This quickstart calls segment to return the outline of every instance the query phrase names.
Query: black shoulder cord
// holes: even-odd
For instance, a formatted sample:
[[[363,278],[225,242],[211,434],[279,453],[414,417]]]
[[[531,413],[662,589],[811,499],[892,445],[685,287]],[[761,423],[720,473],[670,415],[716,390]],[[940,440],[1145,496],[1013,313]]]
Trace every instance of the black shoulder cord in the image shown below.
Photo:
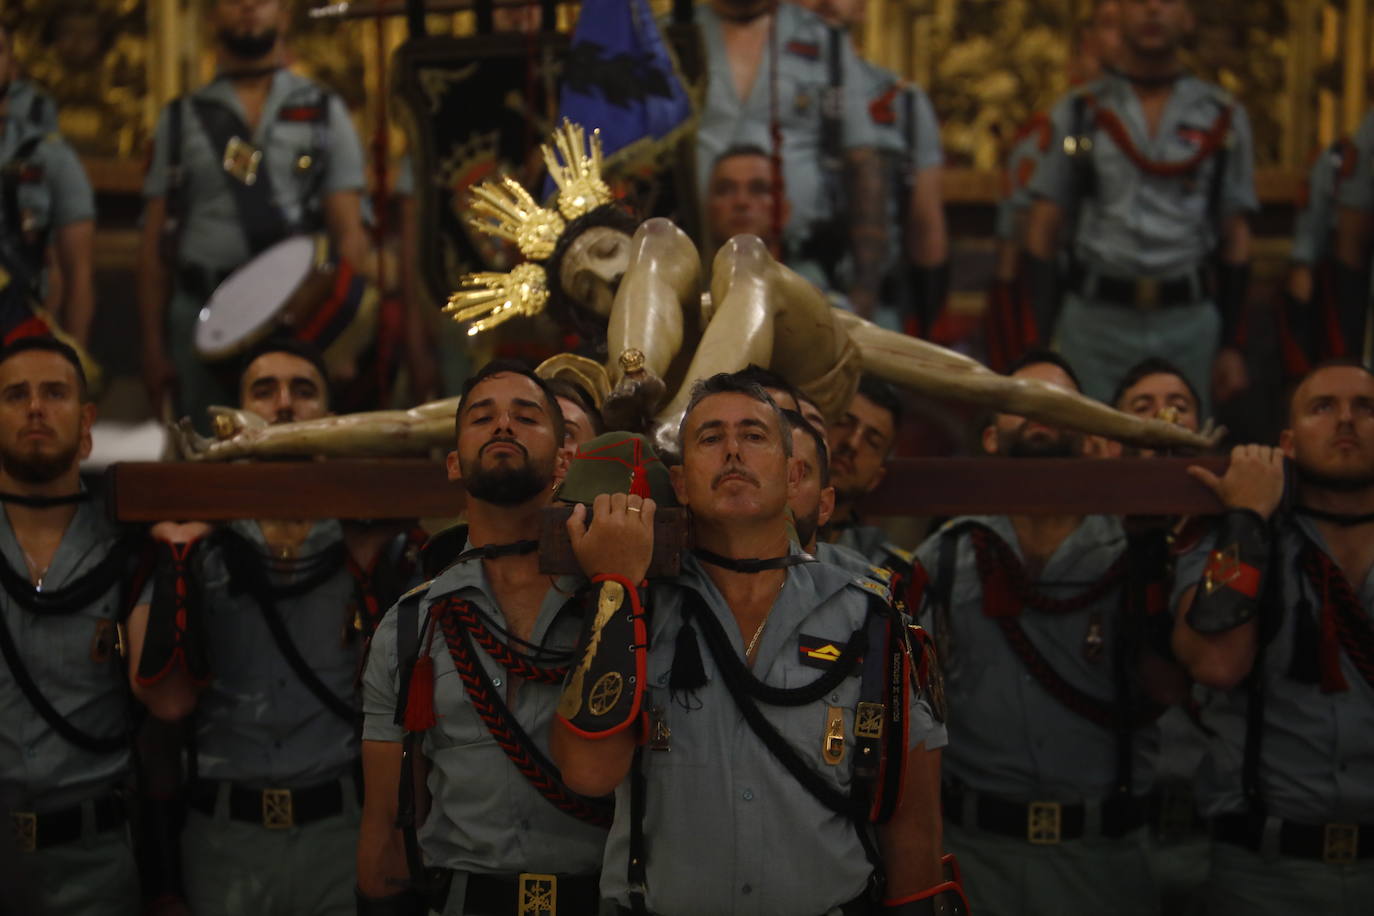
[[[55,709],[42,693],[25,666],[6,622],[0,612],[0,651],[12,673],[16,683],[30,704],[40,716],[54,731],[71,744],[85,751],[103,754],[112,753],[128,745],[133,729],[116,735],[101,737],[93,736],[75,727]]]
[[[687,588],[682,607],[684,622],[694,620],[700,625],[708,647],[730,693],[747,724],[779,763],[822,805],[852,822],[876,876],[882,874],[882,859],[868,827],[866,805],[859,799],[841,793],[816,773],[768,721],[751,697],[774,706],[799,706],[814,702],[828,694],[856,669],[867,648],[867,626],[862,626],[852,634],[844,651],[828,672],[809,685],[791,690],[765,685],[751,674],[735,652],[722,626],[695,590]],[[627,880],[631,911],[638,916],[648,913],[645,900],[647,866],[643,831],[646,785],[643,769],[642,747],[636,749],[630,773],[630,838]]]
[[[253,545],[231,529],[222,529],[220,542],[223,546],[232,577],[242,581],[258,606],[277,647],[300,681],[330,712],[347,723],[353,724],[358,716],[354,706],[337,696],[318,677],[292,640],[276,605],[276,598],[303,595],[324,583],[342,568],[345,558],[343,544],[327,550],[314,564],[317,568],[300,581],[279,587],[272,584],[262,568],[258,552]]]
[[[799,706],[817,701],[829,694],[847,677],[856,670],[860,659],[867,649],[867,627],[863,626],[853,632],[844,651],[831,668],[809,685],[794,689],[775,688],[762,683],[750,673],[731,645],[723,628],[697,592],[687,588],[683,609],[685,617],[695,619],[701,626],[707,645],[733,699],[751,728],[777,760],[820,802],[834,812],[855,821],[866,821],[866,810],[861,801],[841,793],[816,773],[767,719],[754,701],[755,697],[768,705]]]
[[[128,572],[127,563],[132,551],[133,542],[142,538],[138,535],[125,535],[118,539],[99,563],[84,575],[62,588],[44,591],[34,587],[29,579],[15,571],[4,557],[0,554],[0,586],[15,602],[28,611],[47,614],[64,614],[73,613],[94,602],[120,578]]]

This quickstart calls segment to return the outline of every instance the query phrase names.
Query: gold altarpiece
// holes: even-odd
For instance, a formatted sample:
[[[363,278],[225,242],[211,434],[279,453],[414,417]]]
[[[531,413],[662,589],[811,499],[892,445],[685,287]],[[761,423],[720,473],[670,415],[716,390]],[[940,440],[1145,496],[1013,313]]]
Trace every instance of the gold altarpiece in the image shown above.
[[[86,159],[96,185],[109,190],[135,189],[153,124],[162,103],[207,78],[211,71],[203,13],[209,0],[18,0],[10,5],[21,67],[53,92],[62,107],[62,128]],[[1003,141],[1029,114],[1045,108],[1064,90],[1072,22],[1087,13],[1092,0],[871,0],[860,44],[870,58],[928,88],[942,122],[943,140],[954,169],[992,177]],[[1374,58],[1374,0],[1212,0],[1196,4],[1199,23],[1189,52],[1198,71],[1235,92],[1245,102],[1254,123],[1260,176],[1297,172],[1317,146],[1354,129],[1370,103],[1369,74]],[[400,16],[326,20],[309,15],[322,0],[294,0],[293,65],[335,87],[354,109],[363,136],[370,139],[383,112],[381,96],[390,53],[405,36]],[[431,16],[432,31],[471,31],[470,12]],[[571,24],[577,4],[562,4],[559,21]],[[389,154],[400,152],[400,134],[392,130],[388,140]],[[975,181],[968,187],[993,188],[992,182]],[[400,12],[401,0],[382,1]],[[952,198],[984,196],[954,193]]]

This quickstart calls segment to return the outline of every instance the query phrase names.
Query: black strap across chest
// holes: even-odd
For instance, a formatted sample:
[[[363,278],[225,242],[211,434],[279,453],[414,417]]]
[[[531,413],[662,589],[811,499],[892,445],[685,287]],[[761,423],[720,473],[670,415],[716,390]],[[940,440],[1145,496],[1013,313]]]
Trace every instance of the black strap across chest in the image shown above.
[[[19,576],[0,556],[0,581],[11,598],[27,612],[71,614],[95,602],[112,587],[129,585],[123,579],[131,575],[130,560],[136,538],[132,533],[117,541],[95,569],[62,590],[37,592],[26,577]],[[28,669],[6,621],[0,612],[0,652],[22,694],[49,727],[70,744],[91,753],[112,753],[128,746],[134,723],[127,729],[110,736],[94,736],[71,724],[44,695]],[[128,611],[126,596],[121,594],[120,607],[122,614]]]
[[[277,203],[270,169],[264,155],[256,170],[256,180],[250,185],[225,172],[222,177],[231,195],[251,253],[255,255],[286,237],[291,226]],[[223,156],[231,141],[236,138],[250,144],[254,133],[233,110],[220,102],[194,96],[191,100],[192,108],[202,129],[208,138],[213,155]]]
[[[345,566],[347,555],[346,547],[340,542],[308,561],[309,567],[300,578],[286,585],[276,585],[270,580],[260,551],[256,546],[232,529],[223,528],[215,536],[222,549],[231,581],[248,593],[257,605],[276,646],[301,683],[335,716],[351,724],[358,716],[353,704],[339,697],[320,679],[292,639],[276,604],[277,599],[299,597],[324,584]]]

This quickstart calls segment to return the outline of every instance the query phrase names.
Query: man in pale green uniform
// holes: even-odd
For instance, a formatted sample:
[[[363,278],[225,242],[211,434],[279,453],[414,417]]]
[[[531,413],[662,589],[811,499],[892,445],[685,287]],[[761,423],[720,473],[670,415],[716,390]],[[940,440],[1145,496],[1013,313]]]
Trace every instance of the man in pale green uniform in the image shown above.
[[[1191,18],[1185,0],[1122,0],[1122,69],[1070,93],[1052,111],[1053,137],[1031,183],[1032,206],[1027,227],[1028,275],[1040,341],[1054,340],[1082,377],[1085,395],[1107,399],[1122,368],[1151,355],[1168,354],[1203,395],[1205,414],[1213,398],[1222,403],[1249,385],[1239,336],[1248,286],[1250,232],[1246,218],[1259,207],[1254,189],[1252,138],[1247,113],[1226,91],[1184,73],[1177,53]],[[1060,291],[1054,263],[1061,227],[1072,231],[1072,285]]]
[[[139,295],[143,336],[143,371],[155,408],[160,409],[163,395],[174,390],[177,415],[189,416],[202,432],[209,427],[205,407],[234,401],[194,349],[194,333],[201,307],[226,276],[262,251],[292,234],[327,232],[336,254],[355,268],[366,270],[367,244],[362,222],[363,154],[346,106],[337,95],[283,67],[286,11],[282,0],[265,0],[247,7],[222,0],[214,8],[222,72],[208,85],[169,104],[160,117],[143,192],[146,204],[140,259]]]
[[[1118,520],[1108,516],[1041,518],[989,516],[952,519],[917,550],[918,581],[926,581],[919,620],[932,630],[946,667],[951,739],[943,767],[946,844],[960,859],[973,912],[983,914],[1113,913],[1157,916],[1160,901],[1143,838],[1158,742],[1149,698],[1143,695],[1141,661],[1147,617],[1127,601],[1126,536]],[[982,435],[987,452],[1012,457],[1075,457],[1082,454],[1082,437],[1000,413]],[[1012,375],[1076,388],[1066,363],[1053,353],[1031,351]]]
[[[1211,916],[1256,916],[1308,912],[1346,916],[1374,912],[1374,574],[1370,550],[1374,503],[1374,376],[1362,365],[1333,363],[1311,371],[1294,391],[1279,448],[1237,446],[1223,478],[1195,471],[1228,509],[1177,566],[1173,648],[1198,681],[1225,693],[1225,702],[1207,710],[1215,733],[1202,768],[1201,803],[1212,820],[1214,841],[1206,912]],[[1296,481],[1296,492],[1286,492],[1285,478]]]
[[[7,495],[0,519],[0,720],[0,803],[14,840],[7,853],[19,886],[7,885],[0,907],[38,916],[132,916],[139,911],[139,889],[123,794],[130,762],[131,703],[118,652],[117,628],[128,611],[131,563],[126,563],[133,545],[79,482],[79,460],[90,450],[90,426],[95,416],[75,352],[48,338],[27,338],[0,352],[0,489]]]
[[[528,909],[541,916],[594,913],[601,852],[610,815],[609,799],[586,799],[569,791],[548,759],[548,728],[583,624],[576,580],[539,575],[539,510],[549,503],[562,462],[563,419],[555,398],[541,380],[518,365],[495,361],[477,373],[465,387],[457,411],[457,448],[449,457],[450,475],[462,479],[469,496],[465,550],[437,577],[404,597],[384,618],[370,648],[363,679],[364,757],[368,794],[359,845],[358,911],[360,915],[431,911],[449,916],[493,916],[521,912],[518,902],[549,889],[554,906]],[[411,773],[401,765],[403,751],[429,762],[429,814],[417,827],[419,862],[408,862],[403,833],[397,829],[397,782]],[[426,721],[420,706],[433,710]]]

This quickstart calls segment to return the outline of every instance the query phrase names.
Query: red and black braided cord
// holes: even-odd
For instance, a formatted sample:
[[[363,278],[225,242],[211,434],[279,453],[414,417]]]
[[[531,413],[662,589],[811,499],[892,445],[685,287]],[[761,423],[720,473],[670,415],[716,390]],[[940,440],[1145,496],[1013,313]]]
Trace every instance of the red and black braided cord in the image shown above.
[[[1322,597],[1321,620],[1323,637],[1322,680],[1324,689],[1328,691],[1349,689],[1339,669],[1339,660],[1335,652],[1336,645],[1343,649],[1368,684],[1374,688],[1374,625],[1343,572],[1325,552],[1310,543],[1304,547],[1301,559],[1302,569],[1318,595]]]
[[[1097,603],[1124,581],[1127,570],[1127,559],[1125,551],[1103,575],[1101,579],[1078,594],[1065,598],[1053,598],[1037,590],[1030,581],[1020,560],[1008,545],[994,532],[982,526],[974,526],[969,533],[975,550],[980,580],[986,585],[992,581],[1001,585],[1006,597],[1018,603],[1017,608],[992,608],[993,616],[1018,615],[1022,606],[1045,613],[1054,614],[1074,613],[1088,608]]]
[[[560,811],[594,826],[609,828],[613,811],[610,799],[589,798],[572,792],[563,782],[556,766],[538,748],[517,722],[497,693],[481,668],[460,610],[467,602],[453,598],[435,605],[431,611],[435,623],[442,630],[457,672],[475,710],[498,745],[533,788]]]
[[[531,682],[554,685],[563,684],[569,669],[567,665],[548,667],[538,665],[497,638],[481,620],[477,611],[470,603],[461,599],[450,597],[447,601],[448,606],[479,646],[510,674]]]
[[[1029,583],[1023,567],[1007,545],[993,531],[975,526],[970,532],[980,578],[984,587],[985,614],[998,624],[1013,651],[1040,685],[1066,708],[1100,727],[1111,729],[1120,725],[1117,704],[1094,697],[1073,686],[1060,675],[1034,645],[1019,623],[1020,606],[1024,605],[1047,613],[1062,614],[1086,609],[1099,600],[1124,579],[1126,570],[1125,555],[1118,559],[1099,581],[1077,595],[1064,599],[1052,599],[1035,590]],[[1130,728],[1139,727],[1155,720],[1163,709],[1152,703],[1128,712]],[[992,608],[989,603],[1008,598],[1021,600],[1010,613],[1006,607]]]

